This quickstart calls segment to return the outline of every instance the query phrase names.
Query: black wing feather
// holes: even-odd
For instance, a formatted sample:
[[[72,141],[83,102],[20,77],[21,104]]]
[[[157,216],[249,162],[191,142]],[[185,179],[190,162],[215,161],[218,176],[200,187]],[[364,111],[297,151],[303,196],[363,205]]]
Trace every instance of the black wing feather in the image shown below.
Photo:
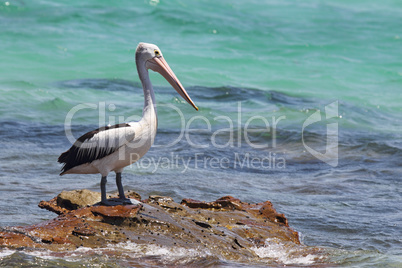
[[[115,151],[113,147],[102,145],[96,146],[96,148],[81,148],[80,146],[86,141],[90,139],[95,135],[103,131],[116,128],[127,127],[131,125],[124,123],[111,126],[106,126],[89,132],[79,137],[69,150],[61,154],[58,159],[58,162],[64,164],[61,170],[61,174],[65,172],[74,167],[100,159],[106,156],[111,154]]]

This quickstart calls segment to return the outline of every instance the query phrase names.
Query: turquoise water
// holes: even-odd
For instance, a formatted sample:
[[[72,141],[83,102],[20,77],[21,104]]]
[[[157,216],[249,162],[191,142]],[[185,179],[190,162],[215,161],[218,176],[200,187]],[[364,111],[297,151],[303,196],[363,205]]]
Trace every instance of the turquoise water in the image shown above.
[[[165,58],[200,109],[198,113],[182,100],[159,74],[151,74],[159,107],[159,128],[156,143],[143,162],[126,169],[124,185],[139,192],[143,197],[155,193],[173,196],[177,201],[187,197],[210,200],[229,194],[250,202],[271,200],[279,211],[286,214],[292,227],[303,235],[305,245],[328,248],[328,259],[317,263],[346,266],[400,266],[402,244],[401,185],[402,129],[402,31],[400,25],[402,6],[401,1],[245,1],[240,3],[231,1],[132,1],[9,1],[0,1],[0,181],[1,226],[32,224],[54,216],[35,207],[40,200],[51,198],[62,190],[82,188],[99,190],[99,177],[90,175],[58,176],[57,157],[71,145],[65,133],[65,120],[72,108],[87,102],[87,108],[74,113],[72,130],[75,137],[104,124],[117,123],[141,114],[143,98],[134,60],[135,48],[139,42],[155,43],[162,49]],[[335,167],[317,159],[303,144],[302,134],[308,146],[325,155],[327,123],[338,124],[338,161]],[[286,161],[285,167],[239,166],[236,161],[248,155],[260,160],[270,154]],[[182,163],[172,168],[159,168],[145,165],[150,161],[164,155],[169,157],[172,152],[180,158],[189,160],[188,168]],[[18,252],[0,257],[5,262],[18,260],[29,266],[36,262],[51,266],[64,261],[36,259],[27,253]],[[230,165],[217,169],[202,157],[228,158]],[[325,121],[325,107],[336,101],[337,115]],[[303,124],[319,110],[323,120],[303,129]],[[193,130],[176,142],[184,126]],[[173,105],[181,111],[181,117],[168,106]],[[246,128],[255,130],[246,137],[243,132]],[[96,264],[99,259],[84,260]],[[258,149],[252,145],[268,145]]]

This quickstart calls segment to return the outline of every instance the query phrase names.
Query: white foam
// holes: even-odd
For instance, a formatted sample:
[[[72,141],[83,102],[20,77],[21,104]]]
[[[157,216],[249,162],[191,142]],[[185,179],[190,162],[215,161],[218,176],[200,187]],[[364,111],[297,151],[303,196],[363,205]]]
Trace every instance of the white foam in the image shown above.
[[[16,250],[4,249],[3,248],[0,252],[0,258],[3,258],[8,256],[11,255],[16,252]]]
[[[47,250],[42,250],[24,251],[25,254],[47,260],[58,259],[62,258],[66,261],[73,262],[78,262],[81,258],[101,256],[103,258],[108,258],[115,253],[112,251],[118,251],[122,257],[127,258],[157,257],[161,262],[168,263],[184,264],[195,259],[213,256],[209,250],[204,248],[194,248],[190,249],[182,247],[170,247],[151,244],[139,244],[129,241],[128,242],[113,244],[108,244],[104,247],[98,248],[79,247],[73,251],[54,252]],[[295,243],[284,244],[280,241],[275,239],[267,239],[263,247],[253,247],[251,248],[262,261],[272,261],[286,265],[312,265],[322,258],[321,256],[309,253],[308,247],[293,244]],[[0,253],[0,259],[13,254],[16,250],[3,249]]]
[[[129,242],[114,244],[108,244],[107,246],[109,250],[113,248],[119,249],[128,256],[132,257],[155,256],[159,257],[164,260],[168,261],[172,261],[184,258],[189,259],[193,259],[197,257],[204,257],[212,255],[208,250],[199,248],[200,249],[189,249],[181,247],[166,247],[157,245],[149,244],[138,244],[128,241]]]
[[[29,251],[25,252],[24,250],[24,254],[30,255],[31,256],[36,257],[47,260],[53,260],[58,258],[59,257],[53,256],[53,252],[49,250],[39,250],[41,251],[36,250],[34,251]]]
[[[128,240],[128,242],[113,244],[107,244],[106,247],[98,248],[80,247],[72,251],[55,252],[48,250],[42,250],[24,251],[25,254],[46,260],[63,259],[70,262],[75,262],[79,260],[83,257],[96,256],[101,256],[104,258],[108,258],[111,253],[112,256],[114,250],[120,252],[122,256],[129,258],[154,257],[158,257],[163,262],[175,262],[179,261],[184,263],[187,261],[191,261],[196,258],[200,258],[212,255],[207,249],[189,249],[181,247],[167,247],[150,244],[137,244]],[[15,251],[10,250],[6,251],[4,250],[0,252],[0,257],[13,254]]]
[[[322,258],[320,256],[312,254],[306,254],[306,247],[301,246],[293,244],[286,245],[275,239],[266,239],[264,246],[260,247],[252,247],[251,249],[261,258],[268,258],[277,262],[287,265],[293,264],[304,265],[309,265],[314,264],[317,260]]]

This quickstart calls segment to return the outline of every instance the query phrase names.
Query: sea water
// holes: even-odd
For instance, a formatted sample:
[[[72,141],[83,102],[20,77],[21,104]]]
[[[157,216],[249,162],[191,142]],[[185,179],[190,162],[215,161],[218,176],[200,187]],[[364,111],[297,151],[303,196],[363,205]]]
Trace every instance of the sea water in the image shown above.
[[[166,59],[201,111],[197,112],[182,99],[159,74],[150,73],[158,104],[158,134],[154,145],[145,157],[124,170],[124,188],[136,191],[145,198],[150,194],[170,195],[177,201],[188,198],[210,201],[229,194],[247,202],[272,201],[276,209],[287,216],[291,227],[300,233],[304,246],[326,249],[325,260],[309,256],[292,258],[292,252],[268,240],[265,248],[256,248],[256,254],[269,265],[336,265],[362,267],[401,267],[402,207],[402,53],[401,2],[392,0],[308,1],[168,1],[160,0],[130,1],[93,1],[2,0],[0,7],[0,226],[28,225],[55,217],[37,207],[38,201],[51,199],[61,191],[85,188],[99,192],[100,175],[59,175],[58,156],[70,147],[76,137],[101,126],[139,119],[142,112],[143,94],[136,70],[134,53],[138,42],[156,43]],[[115,265],[116,259],[80,249],[66,257],[51,253],[4,250],[0,254],[1,265],[18,263],[25,266]],[[262,263],[234,263],[211,256],[206,252],[190,253],[180,249],[157,249],[128,244],[119,246],[127,250],[128,257],[118,260],[119,266],[132,266],[151,256],[158,256],[163,264],[197,263],[203,265],[253,266]],[[107,190],[115,190],[111,173]]]

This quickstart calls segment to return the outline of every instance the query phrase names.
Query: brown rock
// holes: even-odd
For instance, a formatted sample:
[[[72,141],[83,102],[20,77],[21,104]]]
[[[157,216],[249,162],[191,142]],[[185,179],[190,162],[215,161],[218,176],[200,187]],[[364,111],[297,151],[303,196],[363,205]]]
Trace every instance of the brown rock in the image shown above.
[[[95,215],[99,215],[103,217],[104,218],[112,218],[116,219],[120,218],[122,219],[135,217],[142,205],[119,205],[115,206],[96,206],[91,209],[92,213]]]
[[[108,244],[114,244],[130,241],[136,244],[151,244],[167,247],[177,247],[196,250],[203,246],[216,257],[239,261],[258,257],[253,248],[263,246],[267,239],[274,239],[284,244],[300,247],[298,233],[291,229],[285,216],[276,212],[270,201],[256,204],[246,203],[229,195],[212,202],[206,202],[189,199],[185,199],[179,204],[169,197],[157,196],[152,196],[139,205],[95,206],[86,206],[76,209],[69,209],[57,205],[55,198],[48,202],[42,201],[40,206],[60,215],[54,219],[30,226],[6,228],[0,230],[0,246],[11,248],[41,248],[53,251],[62,251],[74,249],[81,246],[92,248],[101,248]],[[81,200],[87,200],[84,196],[86,191],[75,191]],[[60,202],[65,207],[67,202]]]
[[[59,215],[64,214],[68,212],[69,212],[69,210],[65,208],[61,207],[57,205],[57,196],[49,201],[41,201],[38,205],[40,208],[45,209],[46,209]]]
[[[95,234],[96,232],[96,230],[91,226],[86,225],[82,224],[78,224],[80,225],[75,226],[73,231],[72,232],[73,236],[74,235],[80,236],[78,235],[87,236],[91,236]]]
[[[263,203],[253,204],[245,203],[240,201],[240,200],[230,196],[226,196],[216,200],[212,202],[207,202],[190,199],[183,199],[181,204],[191,208],[210,209],[233,210],[246,211],[253,214],[257,217],[264,217],[268,219],[273,222],[283,224],[288,227],[289,226],[286,217],[282,214],[277,213],[270,201],[267,201]]]

